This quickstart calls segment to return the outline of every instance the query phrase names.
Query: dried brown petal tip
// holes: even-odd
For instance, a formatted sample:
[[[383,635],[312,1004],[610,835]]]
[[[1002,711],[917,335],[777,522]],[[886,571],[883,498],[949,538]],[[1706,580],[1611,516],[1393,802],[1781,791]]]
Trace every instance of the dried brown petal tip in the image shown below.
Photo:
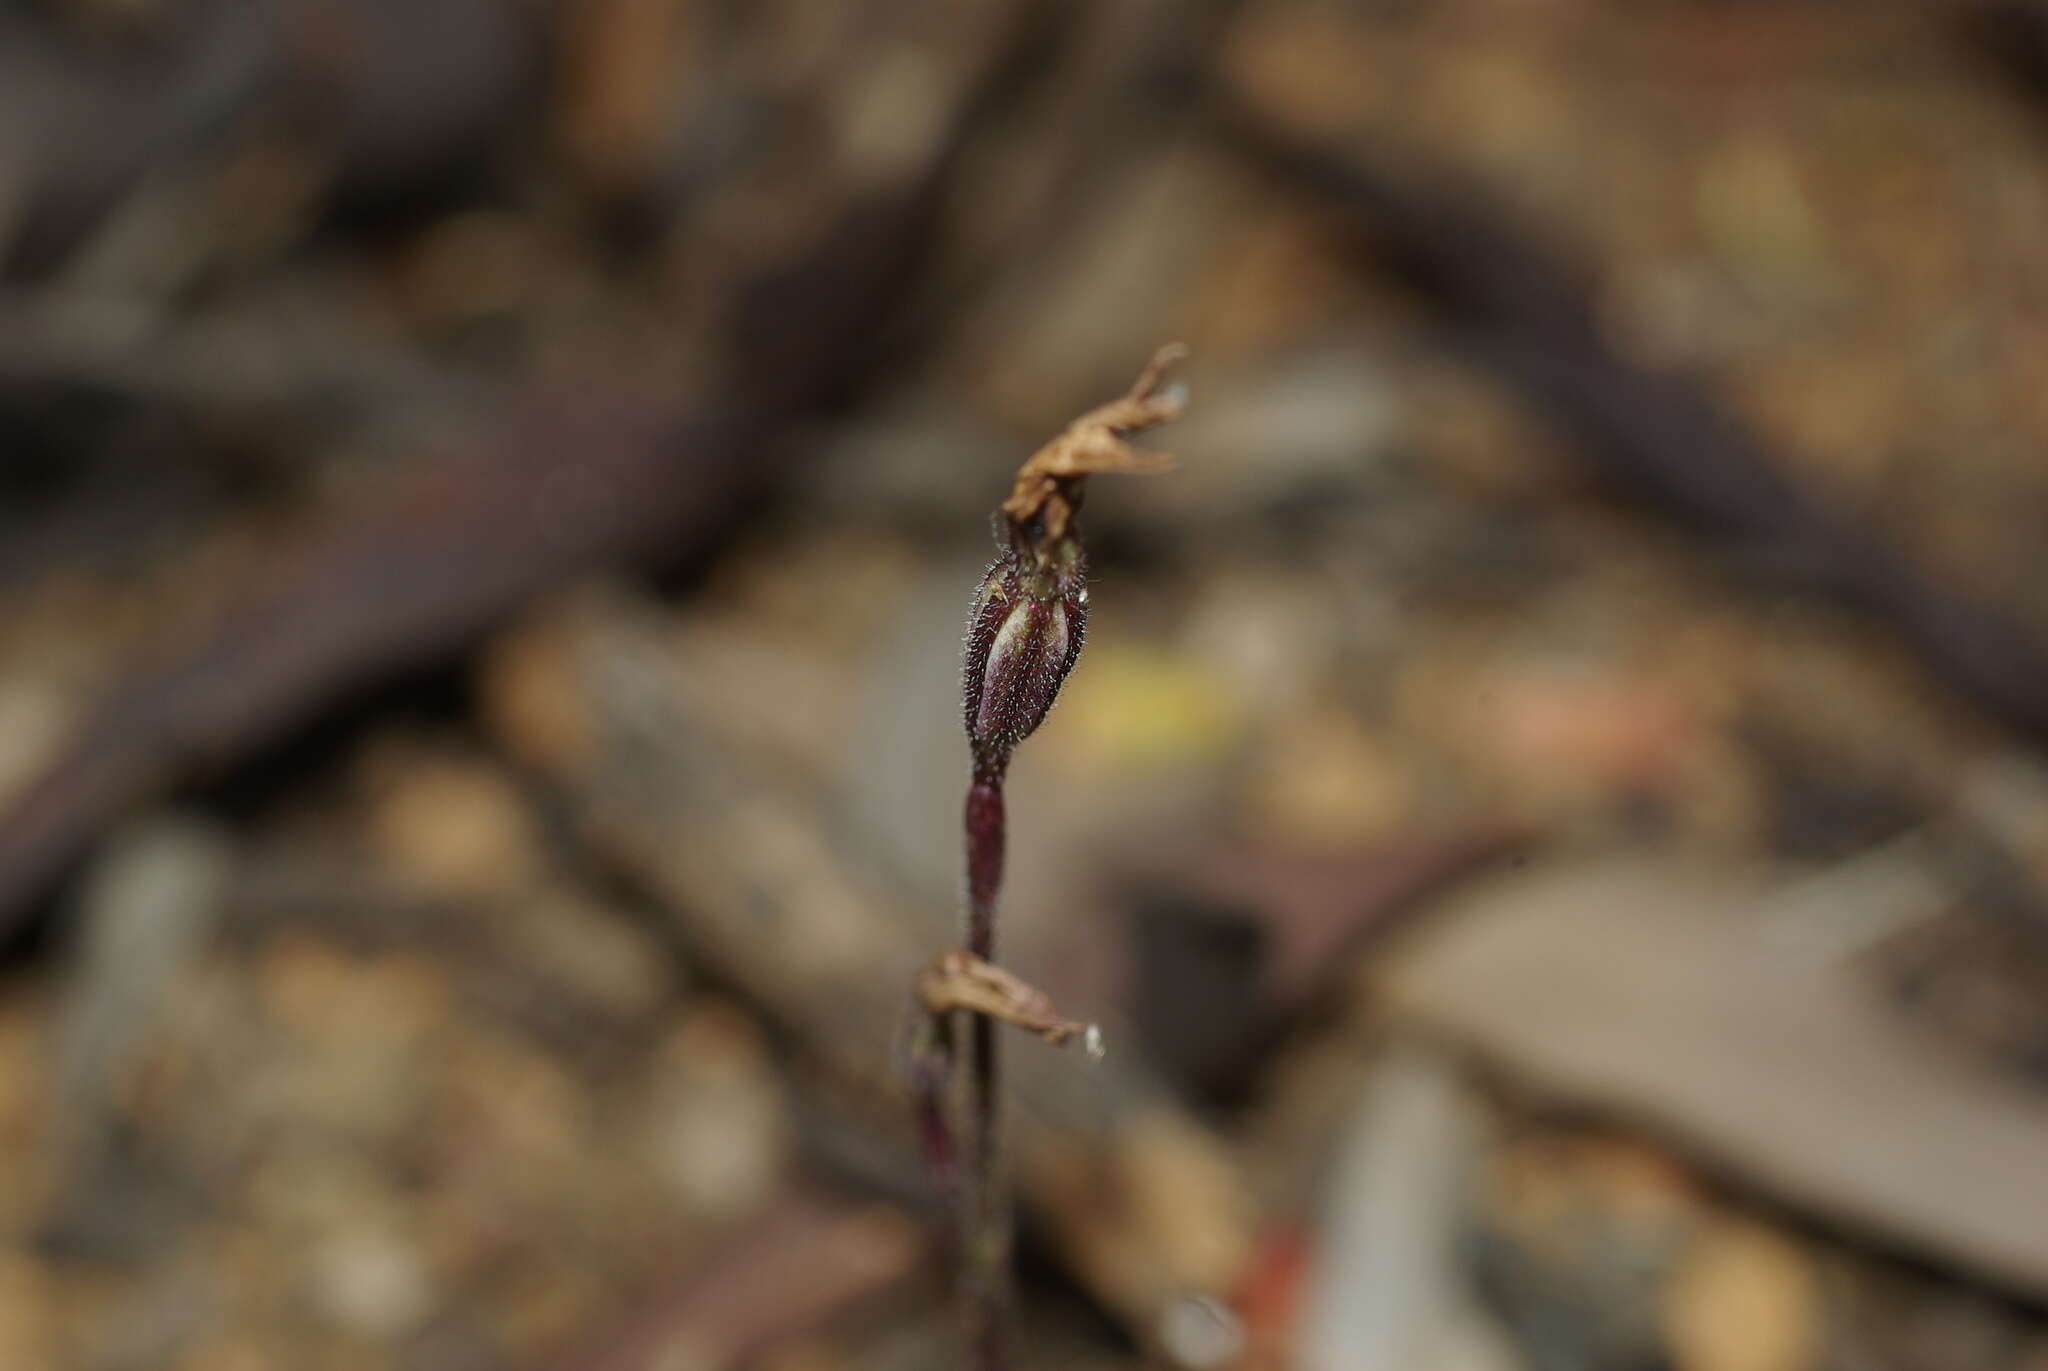
[[[941,955],[917,976],[916,991],[925,1008],[935,1016],[959,1010],[982,1014],[1030,1031],[1056,1047],[1080,1038],[1093,1058],[1101,1057],[1101,1034],[1095,1026],[1060,1017],[1048,996],[1003,969],[957,949]]]
[[[1158,474],[1172,469],[1175,460],[1168,454],[1138,448],[1125,441],[1127,435],[1176,420],[1185,408],[1185,397],[1179,388],[1160,390],[1167,368],[1187,355],[1186,346],[1176,343],[1159,348],[1125,396],[1084,414],[1022,465],[1001,511],[1014,528],[1042,546],[1066,538],[1073,513],[1078,509],[1081,479],[1094,474]]]

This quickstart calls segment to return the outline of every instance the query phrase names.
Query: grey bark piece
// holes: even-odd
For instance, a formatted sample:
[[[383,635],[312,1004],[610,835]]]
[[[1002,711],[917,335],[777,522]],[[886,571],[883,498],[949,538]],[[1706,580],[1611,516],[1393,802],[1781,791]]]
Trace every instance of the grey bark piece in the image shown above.
[[[115,837],[89,873],[80,904],[81,927],[60,1041],[60,1071],[69,1114],[95,1117],[106,1107],[149,1034],[172,982],[199,956],[228,896],[237,863],[231,839],[217,826],[192,816],[159,813],[134,821]]]
[[[138,1261],[165,1251],[193,1212],[192,1197],[173,1163],[129,1135],[136,1116],[129,1097],[138,1073],[146,1070],[168,1025],[173,992],[202,956],[235,882],[239,859],[231,836],[218,825],[193,815],[159,811],[136,819],[115,834],[88,872],[80,901],[79,939],[65,981],[62,1015],[55,1044],[58,1091],[41,1143],[54,1186],[37,1234],[52,1252],[101,1261]],[[164,1326],[173,1332],[184,1325],[175,1317]],[[186,1311],[197,1307],[195,1296],[181,1301]]]
[[[2048,1295],[2048,1099],[1920,1036],[1838,957],[1803,955],[1771,875],[1631,859],[1527,870],[1466,888],[1376,969],[1377,982],[1396,1018],[1432,1026],[1560,1094],[1643,1120],[1686,1140],[1707,1157],[1804,1210],[2036,1296]],[[1810,919],[1815,886],[1795,885],[1800,919]],[[1867,881],[1844,886],[1869,898]]]
[[[1443,1371],[1447,1368],[1513,1368],[1515,1363],[1476,1307],[1458,1251],[1468,1220],[1468,1191],[1481,1140],[1480,1121],[1454,1066],[1439,1052],[1405,1042],[1394,1046],[1376,1068],[1343,1144],[1327,1206],[1303,1332],[1303,1366],[1314,1371]]]

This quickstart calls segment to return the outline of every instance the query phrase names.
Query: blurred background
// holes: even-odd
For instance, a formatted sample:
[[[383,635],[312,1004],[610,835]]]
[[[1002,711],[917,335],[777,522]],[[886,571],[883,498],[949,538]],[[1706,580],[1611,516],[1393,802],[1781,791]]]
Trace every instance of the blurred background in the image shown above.
[[[919,1165],[899,1068],[912,974],[957,936],[961,624],[1012,469],[1172,338],[1192,346],[1174,476],[1093,485],[1091,645],[1013,774],[1004,961],[1107,1035],[1106,1059],[1012,1045],[1025,1366],[1334,1371],[2045,1371],[2048,1346],[2048,11],[2036,4],[1698,0],[1068,0],[13,0],[0,10],[0,1359],[4,1371],[812,1371],[954,1367],[943,1216]]]

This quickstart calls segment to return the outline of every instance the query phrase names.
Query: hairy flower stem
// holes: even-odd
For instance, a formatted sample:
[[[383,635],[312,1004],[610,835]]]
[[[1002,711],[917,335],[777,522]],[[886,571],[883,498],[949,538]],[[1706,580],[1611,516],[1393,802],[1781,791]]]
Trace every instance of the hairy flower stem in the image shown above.
[[[967,1335],[976,1367],[994,1371],[1006,1364],[1006,1334],[1011,1236],[1005,1190],[1000,1172],[1000,1066],[995,1017],[979,1013],[970,1015],[971,1029],[969,1084],[971,1192],[967,1198]],[[968,954],[993,964],[996,956],[996,899],[1001,880],[1006,840],[1002,774],[977,775],[968,792],[965,809],[968,879],[965,941]]]
[[[1024,464],[996,519],[999,554],[983,577],[970,612],[963,682],[964,718],[974,764],[964,809],[967,879],[964,950],[992,970],[996,953],[996,911],[1005,858],[1004,780],[1012,752],[1044,719],[1080,652],[1088,613],[1085,558],[1077,522],[1086,477],[1107,472],[1150,473],[1168,469],[1170,458],[1130,446],[1125,435],[1177,418],[1182,400],[1159,389],[1164,370],[1183,350],[1162,347],[1125,396],[1083,416]],[[1002,1171],[997,1016],[970,1010],[966,1192],[959,1199],[964,1259],[962,1303],[970,1363],[978,1371],[999,1371],[1007,1365],[1012,1224]]]
[[[996,959],[996,897],[1002,875],[1006,838],[1002,778],[999,774],[974,780],[967,796],[965,822],[968,849],[969,885],[965,944],[969,954],[993,965]],[[998,1052],[995,1036],[996,1021],[988,1015],[974,1015],[971,1053],[974,1088],[972,1145],[977,1174],[983,1178],[981,1190],[987,1194],[998,1142],[999,1099],[997,1094]]]

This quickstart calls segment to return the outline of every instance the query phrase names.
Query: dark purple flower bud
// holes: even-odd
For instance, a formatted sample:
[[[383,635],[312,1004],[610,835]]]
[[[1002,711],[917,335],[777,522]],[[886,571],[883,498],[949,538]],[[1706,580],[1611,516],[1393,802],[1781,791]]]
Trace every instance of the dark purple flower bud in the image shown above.
[[[1087,610],[1087,593],[1079,578],[1079,558],[1076,544],[1072,575],[1058,578],[1065,586],[1051,584],[1054,578],[1025,574],[1011,557],[1000,558],[987,572],[978,590],[969,622],[964,680],[965,722],[978,769],[1000,775],[1012,750],[1044,721],[1082,646]]]

